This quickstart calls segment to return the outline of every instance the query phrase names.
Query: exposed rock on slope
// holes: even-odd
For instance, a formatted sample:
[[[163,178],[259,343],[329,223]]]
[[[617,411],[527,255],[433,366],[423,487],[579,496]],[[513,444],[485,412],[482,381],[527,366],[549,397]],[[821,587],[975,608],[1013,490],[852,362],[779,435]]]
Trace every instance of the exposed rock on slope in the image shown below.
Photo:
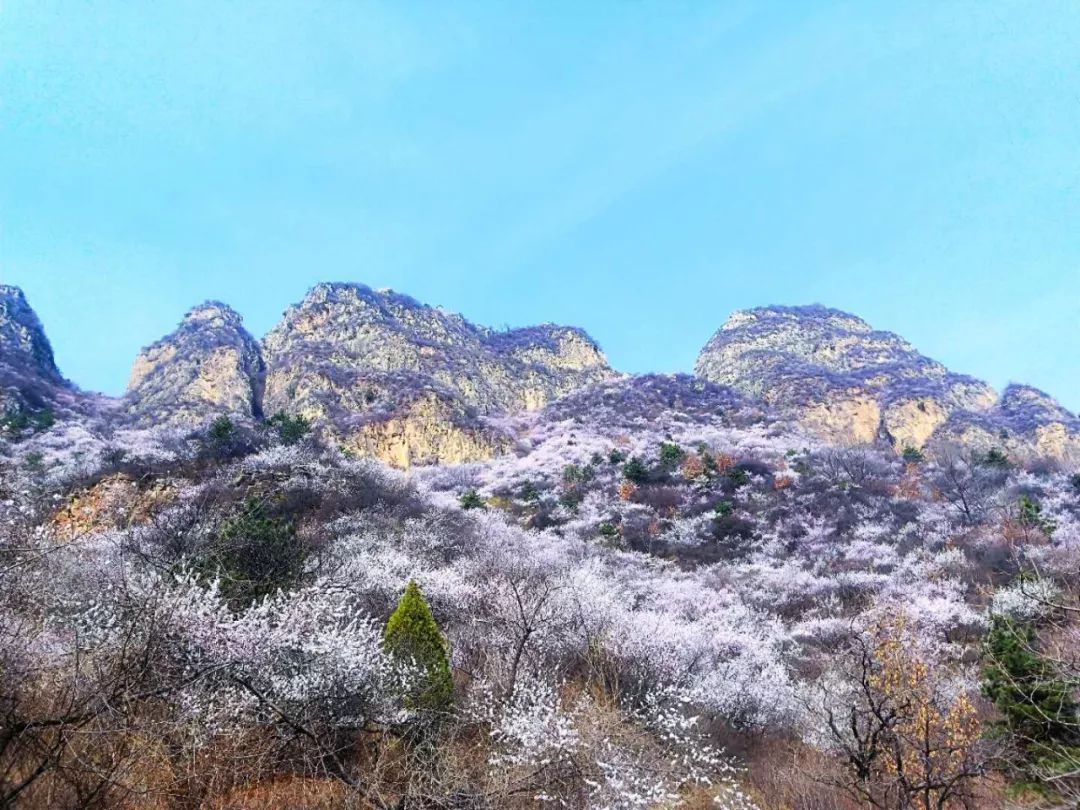
[[[475,326],[461,316],[421,304],[402,294],[376,291],[359,284],[319,284],[264,338],[263,349],[267,365],[265,397],[267,413],[282,410],[301,414],[328,427],[346,447],[377,456],[399,466],[431,461],[457,463],[491,455],[505,447],[507,439],[483,420],[484,416],[540,408],[556,397],[614,375],[596,344],[581,330],[550,325],[500,332]]]
[[[317,284],[259,343],[244,328],[237,312],[215,301],[193,308],[174,332],[143,350],[133,365],[127,394],[119,401],[84,394],[62,379],[40,322],[19,289],[0,285],[0,434],[17,436],[81,414],[110,421],[119,413],[135,423],[202,427],[219,414],[255,419],[281,411],[308,417],[325,438],[356,454],[376,457],[396,466],[476,461],[508,450],[519,438],[522,420],[507,418],[524,411],[544,411],[531,421],[601,413],[612,426],[668,409],[709,421],[717,414],[738,413],[775,431],[794,431],[837,443],[888,441],[898,450],[940,441],[1059,458],[1080,457],[1080,420],[1043,392],[1026,386],[1010,385],[999,399],[987,384],[949,371],[894,334],[876,330],[855,316],[822,307],[771,307],[735,312],[700,352],[696,375],[627,377],[612,371],[596,344],[581,329],[549,325],[497,332],[399,294],[355,284]]]
[[[983,449],[997,446],[1010,454],[1024,454],[1033,453],[1050,458],[1080,460],[1080,420],[1047,394],[1033,387],[1013,384],[1007,387],[995,407],[985,414],[961,413],[955,415],[937,432],[936,438],[958,444]]]
[[[0,284],[0,415],[33,414],[53,407],[58,396],[72,390],[56,367],[51,346],[37,316],[19,288]]]
[[[203,424],[214,415],[225,413],[247,417],[260,415],[263,368],[261,352],[256,340],[244,329],[240,315],[223,303],[209,302],[189,311],[176,331],[142,350],[133,364],[124,401],[127,412],[143,423],[162,422],[194,427]]]
[[[695,370],[701,377],[734,387],[792,415],[824,438],[835,441],[869,442],[883,437],[897,447],[923,447],[949,420],[960,415],[993,423],[1001,415],[995,410],[996,394],[988,385],[969,377],[952,373],[942,365],[918,353],[910,344],[892,333],[877,331],[856,316],[818,306],[800,307],[770,307],[737,312],[716,332],[699,356]]]

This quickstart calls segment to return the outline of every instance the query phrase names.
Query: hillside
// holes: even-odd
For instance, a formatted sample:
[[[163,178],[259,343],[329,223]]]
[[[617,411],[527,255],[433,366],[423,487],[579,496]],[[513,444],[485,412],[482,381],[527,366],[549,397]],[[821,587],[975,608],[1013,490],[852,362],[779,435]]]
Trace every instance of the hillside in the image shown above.
[[[821,808],[1066,806],[1077,797],[1077,571],[1080,566],[1080,474],[1075,453],[1079,420],[1044,393],[1018,385],[997,393],[924,357],[903,340],[834,309],[773,307],[733,314],[703,350],[694,375],[619,375],[594,342],[578,328],[547,326],[497,332],[392,292],[319,284],[260,341],[224,303],[203,304],[137,358],[127,395],[115,403],[81,393],[62,380],[30,305],[12,291],[0,325],[9,391],[42,409],[61,394],[79,407],[56,408],[55,419],[11,423],[0,440],[0,729],[0,805],[52,807],[690,808],[817,810]],[[1039,786],[1028,797],[1008,783]]]

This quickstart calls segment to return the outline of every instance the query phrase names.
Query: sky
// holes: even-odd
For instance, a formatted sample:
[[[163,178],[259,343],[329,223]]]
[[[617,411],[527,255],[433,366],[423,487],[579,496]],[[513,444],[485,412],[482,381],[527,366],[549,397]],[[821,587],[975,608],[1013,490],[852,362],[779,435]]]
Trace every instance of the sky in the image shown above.
[[[357,281],[398,290],[492,326],[555,322],[584,326],[616,367],[628,371],[691,371],[697,352],[733,310],[760,305],[820,303],[846,310],[907,338],[926,354],[1001,387],[1013,380],[1037,385],[1080,410],[1080,2],[1061,2],[807,2],[573,1],[508,2],[115,2],[0,0],[0,281],[21,286],[47,327],[62,372],[84,388],[120,394],[138,348],[171,331],[188,308],[210,298],[228,302],[260,336],[317,281]]]

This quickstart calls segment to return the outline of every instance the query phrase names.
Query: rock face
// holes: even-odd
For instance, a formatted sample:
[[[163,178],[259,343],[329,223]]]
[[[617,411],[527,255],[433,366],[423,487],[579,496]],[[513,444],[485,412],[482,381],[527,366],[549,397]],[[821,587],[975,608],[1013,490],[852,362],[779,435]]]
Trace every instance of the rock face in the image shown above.
[[[208,302],[189,311],[176,331],[142,350],[133,364],[124,401],[125,409],[140,423],[166,423],[193,427],[203,424],[214,415],[227,414],[244,417],[261,416],[261,395],[264,370],[260,346],[243,327],[241,317],[225,304]]]
[[[354,284],[319,284],[298,305],[290,308],[262,342],[267,369],[264,399],[267,414],[281,410],[301,414],[327,427],[344,446],[403,467],[422,462],[456,463],[489,456],[503,449],[509,441],[485,417],[540,408],[560,395],[615,376],[596,344],[579,329],[549,325],[499,332],[474,325],[461,316],[419,303],[407,296]]]
[[[499,415],[540,408],[556,397],[595,382],[615,377],[595,343],[580,329],[547,325],[501,332],[475,326],[461,316],[421,304],[401,294],[375,291],[360,284],[318,284],[299,304],[288,309],[280,323],[259,344],[244,329],[239,315],[221,303],[207,303],[190,311],[176,331],[143,350],[134,363],[124,403],[127,413],[139,423],[168,423],[198,428],[220,413],[256,418],[282,411],[305,416],[330,439],[359,454],[375,456],[402,468],[418,463],[458,463],[488,457],[509,447],[509,439],[493,421]]]
[[[771,307],[735,312],[715,334],[697,358],[696,374],[760,398],[781,412],[790,414],[827,441],[870,442],[880,438],[890,441],[896,448],[925,446],[953,416],[994,421],[997,396],[991,387],[977,380],[950,372],[946,367],[918,353],[913,346],[895,334],[878,331],[856,316],[819,306]]]
[[[71,389],[56,367],[51,346],[38,318],[20,288],[0,284],[0,414],[33,413],[52,407],[58,394]]]
[[[281,411],[308,418],[325,438],[356,454],[376,457],[396,466],[477,461],[511,449],[520,425],[508,415],[537,410],[571,419],[578,413],[601,413],[613,424],[670,406],[706,419],[729,411],[785,429],[796,427],[827,441],[847,443],[889,442],[897,450],[943,442],[1058,458],[1080,459],[1080,419],[1042,391],[1023,385],[1009,385],[1000,398],[984,382],[951,372],[896,335],[877,330],[853,315],[819,306],[762,308],[735,312],[712,337],[696,361],[696,377],[649,375],[634,378],[614,372],[595,343],[581,329],[552,325],[498,331],[475,325],[460,316],[389,291],[376,291],[361,284],[319,284],[259,342],[244,329],[240,316],[226,305],[212,301],[192,309],[174,332],[143,350],[134,363],[127,392],[118,405],[80,392],[62,378],[39,320],[18,288],[0,285],[0,435],[12,436],[49,427],[53,419],[93,413],[111,419],[118,413],[136,424],[201,427],[220,414],[254,421]]]
[[[283,319],[263,340],[269,370],[266,398],[282,406],[293,404],[281,377],[291,378],[296,364],[312,365],[324,373],[361,371],[367,373],[404,371],[422,375],[456,393],[464,403],[486,414],[540,408],[552,398],[613,375],[597,345],[580,329],[548,325],[500,332],[473,325],[461,316],[421,304],[402,294],[375,291],[359,284],[321,284],[312,289],[302,302],[286,311]]]
[[[937,434],[937,438],[954,443],[984,449],[997,446],[1010,454],[1034,454],[1050,458],[1080,461],[1080,419],[1047,394],[1030,386],[1013,384],[1007,387],[993,409],[984,414],[960,413],[952,417]]]

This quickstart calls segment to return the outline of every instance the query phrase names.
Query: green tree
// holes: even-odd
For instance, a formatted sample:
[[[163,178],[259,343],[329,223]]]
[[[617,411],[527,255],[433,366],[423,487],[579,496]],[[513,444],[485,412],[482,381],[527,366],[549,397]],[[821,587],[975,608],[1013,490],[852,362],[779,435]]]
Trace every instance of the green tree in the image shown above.
[[[575,464],[566,464],[562,471],[562,481],[568,485],[573,485],[583,481],[584,477],[581,467]]]
[[[1020,495],[1017,506],[1017,520],[1022,527],[1028,529],[1037,529],[1049,537],[1053,534],[1056,527],[1053,521],[1043,516],[1041,504],[1028,495]]]
[[[610,522],[604,522],[599,525],[598,530],[599,535],[605,540],[611,542],[617,541],[621,537],[619,529],[616,525]]]
[[[726,472],[726,476],[729,480],[734,488],[738,489],[750,483],[750,478],[748,473],[743,469],[739,467],[733,467]]]
[[[485,509],[485,502],[481,495],[474,489],[469,489],[460,496],[459,501],[462,508],[467,510],[472,509]]]
[[[924,454],[917,448],[907,444],[903,449],[902,456],[904,462],[912,464],[918,464],[924,462]]]
[[[291,416],[283,411],[280,411],[267,420],[267,425],[275,430],[283,443],[287,445],[294,445],[310,432],[311,426],[309,421],[302,415]]]
[[[1074,697],[1077,684],[1071,679],[1063,676],[1056,665],[1040,651],[1037,636],[1032,626],[1004,616],[994,616],[984,644],[985,664],[982,673],[982,690],[995,704],[1002,716],[999,726],[1015,744],[1022,760],[1019,764],[1032,778],[1043,779],[1049,774],[1070,772],[1080,763],[1080,730],[1077,717],[1080,709]]]
[[[222,595],[235,607],[240,608],[279,590],[296,587],[302,576],[308,550],[296,539],[294,526],[291,521],[268,515],[264,503],[252,497],[245,504],[241,513],[225,524],[207,556],[198,566],[209,576],[218,578]]]
[[[1012,466],[1006,454],[998,448],[993,447],[984,454],[979,455],[976,459],[978,463],[984,466],[997,469],[1008,469]]]
[[[646,482],[648,478],[648,469],[639,457],[634,456],[623,465],[623,476],[628,480],[636,484],[640,484]]]
[[[663,442],[660,446],[658,455],[661,466],[667,470],[671,470],[675,468],[680,464],[684,457],[685,453],[679,445],[672,442]]]
[[[384,631],[384,646],[387,652],[398,660],[418,668],[420,676],[418,682],[406,702],[411,708],[434,712],[442,712],[449,708],[453,695],[453,684],[449,661],[448,645],[419,587],[414,580],[410,580],[396,608],[389,618]]]
[[[214,419],[209,428],[208,433],[208,437],[212,443],[219,446],[228,444],[233,439],[235,432],[235,426],[231,419],[226,415],[221,415]]]

